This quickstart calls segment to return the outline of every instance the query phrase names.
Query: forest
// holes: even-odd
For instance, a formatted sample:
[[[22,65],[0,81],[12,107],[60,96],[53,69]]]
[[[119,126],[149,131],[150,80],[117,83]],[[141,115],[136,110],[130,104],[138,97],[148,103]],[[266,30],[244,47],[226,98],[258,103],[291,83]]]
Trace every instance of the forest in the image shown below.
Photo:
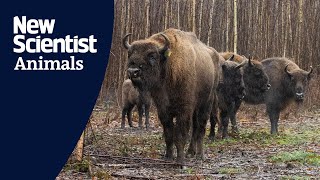
[[[78,143],[82,148],[77,148],[59,175],[56,179],[315,179],[320,176],[320,103],[319,99],[320,33],[320,1],[305,0],[174,0],[114,0],[114,23],[111,48],[104,80],[94,109],[88,123],[87,127]],[[251,56],[258,61],[273,57],[286,57],[296,63],[301,69],[308,70],[311,65],[313,69],[312,76],[306,91],[306,96],[303,103],[298,105],[292,104],[281,113],[279,122],[280,132],[277,136],[269,134],[270,124],[269,119],[265,112],[265,105],[251,105],[246,103],[242,104],[237,114],[240,133],[236,135],[231,135],[227,139],[211,141],[208,137],[210,126],[208,122],[204,143],[206,158],[200,162],[194,159],[189,159],[183,168],[173,162],[164,161],[162,157],[165,150],[165,143],[162,134],[163,130],[158,118],[156,108],[152,105],[150,113],[151,130],[135,128],[120,129],[122,105],[122,84],[127,78],[128,51],[123,47],[122,40],[127,33],[132,33],[129,42],[147,38],[169,28],[174,28],[195,33],[198,39],[208,46],[212,47],[219,52],[233,52],[247,57]],[[134,109],[133,116],[133,124],[137,127],[138,113]],[[81,158],[73,158],[80,153]]]

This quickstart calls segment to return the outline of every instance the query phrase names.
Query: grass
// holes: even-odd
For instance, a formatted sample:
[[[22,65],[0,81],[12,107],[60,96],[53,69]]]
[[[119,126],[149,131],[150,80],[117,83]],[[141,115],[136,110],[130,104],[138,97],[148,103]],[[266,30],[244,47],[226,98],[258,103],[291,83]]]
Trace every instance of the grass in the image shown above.
[[[299,131],[292,129],[288,129],[282,132],[281,131],[279,135],[271,135],[267,129],[263,129],[258,131],[256,130],[242,130],[238,138],[230,138],[211,142],[206,146],[210,147],[214,147],[226,145],[232,145],[241,143],[242,144],[252,144],[250,143],[258,144],[262,146],[266,146],[273,145],[282,146],[295,145],[293,146],[311,143],[320,143],[320,134],[317,132],[320,132],[320,128],[318,127],[319,128],[307,129],[309,130],[304,129]]]
[[[64,168],[64,170],[73,170],[77,172],[88,172],[89,168],[89,161],[84,159],[83,161],[74,163],[70,164],[72,163],[67,163]]]
[[[299,151],[287,152],[281,152],[275,155],[270,157],[269,160],[272,162],[282,162],[284,163],[293,162],[310,165],[316,166],[320,166],[320,155],[314,153],[303,151],[297,150]]]

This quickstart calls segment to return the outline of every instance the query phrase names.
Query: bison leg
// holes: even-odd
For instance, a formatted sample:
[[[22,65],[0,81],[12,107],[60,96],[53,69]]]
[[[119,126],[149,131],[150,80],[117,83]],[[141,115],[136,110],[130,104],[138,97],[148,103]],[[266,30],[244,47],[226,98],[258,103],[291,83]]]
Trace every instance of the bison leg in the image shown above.
[[[205,110],[205,108],[201,108],[201,110],[199,114],[198,115],[198,119],[197,117],[198,123],[197,137],[196,141],[197,143],[197,150],[196,157],[199,159],[204,159],[203,146],[203,141],[205,134],[205,130],[208,118],[209,118],[209,112],[208,114]]]
[[[191,158],[195,156],[196,154],[196,136],[198,135],[196,135],[198,127],[197,114],[198,113],[194,112],[193,117],[192,133],[191,141],[189,145],[189,147],[187,153],[187,157]]]
[[[139,123],[139,128],[142,128],[143,126],[142,118],[143,116],[143,104],[138,104],[138,110],[139,116],[139,120],[138,125]]]
[[[149,114],[150,104],[145,104],[145,123],[146,129],[149,129],[150,125],[149,120]]]
[[[203,149],[203,141],[205,134],[205,130],[208,119],[210,114],[213,117],[216,117],[215,111],[213,109],[211,113],[212,114],[209,113],[212,108],[210,105],[204,105],[206,106],[200,108],[196,111],[194,112],[193,117],[193,130],[191,142],[189,146],[188,153],[189,156],[190,154],[192,158],[194,155],[195,154],[198,159],[202,159],[204,158]],[[214,128],[216,122],[212,122],[215,124],[210,128]],[[214,134],[214,129],[213,132]]]
[[[280,108],[278,108],[274,105],[269,105],[268,103],[267,108],[267,112],[270,119],[271,125],[271,134],[277,134],[278,132],[278,122],[280,114]]]
[[[121,128],[124,129],[125,127],[125,117],[128,111],[130,105],[129,104],[125,104],[122,110],[122,115]]]
[[[177,117],[176,120],[176,124],[174,128],[174,130],[175,140],[174,140],[177,150],[177,160],[175,160],[179,163],[183,163],[184,161],[185,155],[184,150],[190,127],[192,115],[192,111],[190,110],[184,110],[186,111],[182,111]]]
[[[132,110],[134,106],[135,105],[131,105],[131,103],[128,108],[127,114],[128,122],[130,127],[133,127],[132,120]]]
[[[232,131],[235,133],[239,133],[238,127],[237,126],[237,122],[236,115],[239,108],[241,104],[241,100],[236,100],[235,104],[231,111],[230,115],[230,119],[232,126]]]
[[[227,138],[228,136],[228,129],[229,119],[227,110],[222,110],[220,113],[220,117],[222,125],[222,138]]]
[[[159,118],[161,123],[163,127],[164,136],[166,144],[166,151],[165,158],[169,160],[173,160],[173,129],[174,127],[173,122],[173,118],[167,115],[167,113],[163,113],[159,112]]]
[[[216,114],[211,114],[210,117],[210,126],[211,124],[210,128],[210,132],[209,137],[210,140],[214,140],[215,136],[215,127],[217,123],[217,118]]]
[[[214,107],[212,110],[211,114],[210,115],[210,126],[211,124],[210,130],[209,139],[214,140],[215,136],[215,127],[218,122],[218,126],[220,126],[220,122],[218,121],[217,114],[218,111],[217,108]]]

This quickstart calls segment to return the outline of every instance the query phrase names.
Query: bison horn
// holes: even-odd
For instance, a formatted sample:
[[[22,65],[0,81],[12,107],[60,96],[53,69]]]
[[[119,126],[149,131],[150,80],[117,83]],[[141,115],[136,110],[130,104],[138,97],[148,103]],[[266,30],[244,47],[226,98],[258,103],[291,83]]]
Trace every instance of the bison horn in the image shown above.
[[[285,72],[289,75],[290,78],[291,76],[291,75],[287,68],[288,68],[289,64],[287,64],[285,68]]]
[[[248,62],[250,66],[253,66],[254,65],[251,60],[252,58],[250,54],[249,57]]]
[[[169,47],[170,43],[169,39],[164,33],[160,33],[160,34],[165,40],[165,44],[162,50],[162,51],[166,51]]]
[[[128,41],[128,37],[133,34],[129,33],[125,35],[122,42],[123,42],[123,46],[127,49],[129,49],[131,46]]]
[[[313,68],[314,67],[310,66],[310,70],[308,71],[308,75],[311,75],[312,71],[313,73]]]
[[[232,54],[232,56],[226,61],[233,61],[234,59],[234,54]]]
[[[237,66],[236,65],[236,69],[238,69],[244,66],[246,63],[244,60],[242,63]]]

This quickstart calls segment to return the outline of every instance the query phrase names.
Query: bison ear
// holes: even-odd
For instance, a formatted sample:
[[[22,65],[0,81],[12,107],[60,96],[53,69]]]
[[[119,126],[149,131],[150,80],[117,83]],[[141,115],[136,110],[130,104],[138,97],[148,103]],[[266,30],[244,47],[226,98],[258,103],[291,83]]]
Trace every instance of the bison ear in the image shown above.
[[[233,61],[234,59],[234,54],[232,54],[232,56],[226,61]]]
[[[169,56],[170,58],[171,52],[171,51],[169,47],[170,46],[170,42],[168,37],[163,33],[160,33],[160,35],[164,38],[165,42],[163,47],[164,48],[160,49],[160,53],[164,55],[164,56],[166,60]]]
[[[291,80],[292,78],[292,76],[290,72],[289,72],[287,68],[288,68],[289,64],[287,64],[284,70],[285,70],[286,74],[290,77]]]
[[[223,71],[225,71],[227,69],[227,65],[223,63],[222,66],[221,66]]]
[[[255,65],[252,63],[252,59],[251,55],[249,55],[249,59],[248,60],[249,66],[251,66],[251,67]]]

